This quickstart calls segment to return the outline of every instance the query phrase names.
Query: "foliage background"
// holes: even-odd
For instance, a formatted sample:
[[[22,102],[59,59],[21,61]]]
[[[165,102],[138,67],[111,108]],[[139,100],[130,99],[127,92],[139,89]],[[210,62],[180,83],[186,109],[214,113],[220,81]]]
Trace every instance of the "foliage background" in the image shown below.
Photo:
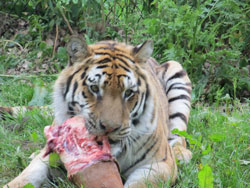
[[[249,165],[250,151],[249,107],[250,99],[250,1],[246,0],[105,0],[11,0],[7,1],[3,0],[0,4],[0,106],[46,105],[51,103],[51,93],[53,83],[59,73],[66,65],[68,59],[65,46],[72,33],[77,33],[85,37],[87,43],[93,43],[100,40],[117,40],[137,45],[149,39],[154,41],[154,57],[161,63],[172,59],[180,62],[186,69],[193,83],[193,102],[189,126],[189,134],[185,132],[175,132],[187,138],[189,146],[193,153],[193,160],[187,165],[178,163],[179,172],[177,182],[173,187],[249,187],[250,171]],[[39,110],[35,110],[4,121],[0,120],[0,170],[0,186],[9,181],[24,169],[29,163],[28,155],[39,149],[44,145],[45,139],[41,133],[45,125],[51,124],[53,116]],[[50,182],[50,187],[73,187],[65,178]],[[167,187],[166,181],[158,187]]]
[[[216,96],[222,97],[228,94],[232,97],[242,99],[250,96],[250,3],[246,0],[163,0],[159,1],[147,0],[76,0],[13,0],[0,2],[2,22],[0,31],[2,52],[0,57],[2,73],[11,68],[15,68],[25,64],[39,72],[56,73],[64,67],[67,61],[64,46],[71,34],[65,21],[64,16],[71,26],[73,32],[83,35],[89,44],[100,40],[113,39],[130,43],[137,45],[148,39],[153,39],[155,47],[154,56],[159,62],[175,59],[180,62],[188,72],[194,85],[193,101],[206,100],[213,102]],[[3,53],[16,46],[22,47],[25,55],[22,59],[14,54],[10,55]],[[10,38],[12,42],[3,42]],[[55,40],[56,32],[59,33]]]

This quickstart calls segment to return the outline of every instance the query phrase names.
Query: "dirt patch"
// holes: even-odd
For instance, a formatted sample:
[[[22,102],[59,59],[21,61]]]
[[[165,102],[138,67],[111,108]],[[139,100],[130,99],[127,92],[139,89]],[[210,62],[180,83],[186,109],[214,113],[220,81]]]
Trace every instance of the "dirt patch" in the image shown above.
[[[28,23],[25,19],[17,17],[18,16],[8,15],[10,14],[0,12],[0,36],[2,36],[7,39],[11,39],[15,34],[25,32],[27,31],[29,23],[28,25]]]

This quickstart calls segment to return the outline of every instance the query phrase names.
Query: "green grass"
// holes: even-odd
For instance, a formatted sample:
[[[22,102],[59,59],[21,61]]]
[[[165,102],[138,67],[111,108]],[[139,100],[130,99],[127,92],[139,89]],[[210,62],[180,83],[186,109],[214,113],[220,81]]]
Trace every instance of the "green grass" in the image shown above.
[[[213,108],[207,108],[199,106],[192,110],[190,119],[188,132],[192,137],[191,141],[194,143],[190,147],[193,153],[193,158],[190,164],[186,165],[179,165],[179,173],[177,187],[198,187],[199,183],[198,178],[198,173],[202,167],[207,164],[212,168],[213,176],[213,183],[214,187],[250,187],[250,171],[249,164],[244,166],[243,162],[244,160],[249,161],[250,157],[250,128],[249,124],[250,118],[249,116],[250,112],[249,104],[245,105],[238,104],[241,108],[237,108],[237,106],[232,107],[232,112],[227,114],[222,111],[224,110]]]
[[[213,183],[213,187],[234,187],[241,188],[250,187],[249,181],[250,179],[250,169],[248,164],[243,163],[250,160],[250,128],[249,124],[250,120],[250,109],[249,104],[243,104],[237,103],[233,106],[228,105],[225,113],[222,107],[204,107],[204,105],[198,104],[192,109],[190,118],[187,139],[188,137],[189,147],[193,153],[193,158],[189,164],[183,164],[178,161],[178,176],[177,181],[174,187],[199,187],[200,181],[198,175],[201,170],[206,164],[212,169],[212,173]],[[37,109],[20,115],[16,118],[8,119],[0,121],[0,177],[0,185],[1,187],[20,173],[30,162],[29,156],[34,152],[42,148],[45,143],[45,139],[43,135],[43,127],[51,124],[53,120],[52,116],[43,111]],[[0,89],[0,106],[17,105],[27,105],[32,98],[33,88],[25,84],[21,87],[13,80],[9,79],[1,82]],[[72,186],[66,178],[64,179],[57,179],[57,184],[50,183],[47,187],[60,187],[64,188]],[[165,187],[163,183],[158,187]]]
[[[249,66],[250,30],[249,13],[250,7],[247,1],[230,0],[184,1],[164,0],[147,5],[146,1],[139,1],[135,4],[125,0],[118,1],[68,1],[58,0],[62,7],[65,14],[73,29],[85,37],[87,44],[98,40],[115,39],[137,45],[149,39],[154,40],[154,57],[160,62],[173,59],[179,61],[187,71],[193,83],[193,100],[195,104],[192,110],[189,124],[188,133],[178,132],[187,137],[189,147],[193,153],[193,160],[188,165],[178,163],[178,178],[174,187],[202,187],[202,180],[211,179],[214,187],[250,188],[250,125],[250,103],[248,99],[250,95],[250,71]],[[4,33],[0,39],[0,106],[46,105],[51,103],[52,86],[56,75],[66,64],[68,59],[65,44],[69,38],[68,29],[56,4],[45,1],[15,0],[15,4],[10,1],[0,1],[0,5],[3,9],[0,16],[5,12],[11,13],[8,18],[0,17],[8,21],[2,26]],[[0,120],[0,187],[15,177],[26,167],[30,160],[28,158],[32,152],[40,149],[45,144],[45,139],[42,133],[45,125],[51,124],[53,117],[45,114],[39,110],[34,110],[5,121]],[[52,184],[48,187],[73,187],[66,179],[57,179],[57,185]],[[95,24],[101,23],[103,14],[106,16],[106,32],[94,29]],[[59,28],[58,47],[53,54],[53,44],[49,40],[54,41],[56,24]],[[248,104],[241,104],[237,102],[237,97],[242,101]],[[213,106],[207,107],[203,102],[208,102]],[[158,187],[167,187],[163,181]],[[93,23],[93,28],[86,23]],[[106,6],[101,7],[101,2]],[[208,173],[211,167],[212,173]],[[201,100],[203,104],[198,104]],[[79,2],[76,6],[75,2]]]

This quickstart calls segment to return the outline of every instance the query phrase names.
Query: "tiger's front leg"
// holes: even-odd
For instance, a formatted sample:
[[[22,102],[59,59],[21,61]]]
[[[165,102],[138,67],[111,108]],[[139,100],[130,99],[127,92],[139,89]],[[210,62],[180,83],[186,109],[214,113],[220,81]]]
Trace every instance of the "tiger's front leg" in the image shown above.
[[[172,150],[170,149],[171,151],[167,156],[165,160],[160,162],[155,162],[141,166],[133,171],[128,177],[125,183],[124,188],[146,188],[148,187],[147,183],[150,183],[154,187],[158,187],[157,184],[158,183],[163,181],[167,183],[172,184],[175,182],[177,174],[177,168],[174,156],[172,154]]]
[[[44,183],[47,178],[47,177],[49,170],[49,155],[45,157],[42,156],[45,154],[46,149],[45,148],[40,151],[40,152],[31,162],[22,172],[22,173],[13,180],[4,186],[4,188],[21,188],[25,186],[26,184],[30,183],[36,187],[37,188],[39,188],[40,187],[42,183]]]

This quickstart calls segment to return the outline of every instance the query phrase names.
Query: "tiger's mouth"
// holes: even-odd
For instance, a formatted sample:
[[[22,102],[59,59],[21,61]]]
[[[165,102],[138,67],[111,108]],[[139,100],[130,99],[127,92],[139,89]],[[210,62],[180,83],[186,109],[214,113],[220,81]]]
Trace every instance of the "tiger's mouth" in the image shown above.
[[[98,127],[98,123],[97,125],[93,120],[86,120],[86,124],[85,124],[87,131],[88,129],[89,134],[99,137],[107,136],[110,143],[116,143],[124,139],[130,135],[131,134],[131,130],[130,126],[126,126],[125,128],[122,128],[122,126],[113,130],[112,132],[108,132],[103,129],[100,127]]]
[[[104,138],[106,138],[105,136],[96,136],[95,139],[96,143],[101,147],[103,146],[103,142]],[[107,137],[107,139],[110,145],[116,144],[120,142],[120,140],[113,140],[112,138],[108,137]]]

